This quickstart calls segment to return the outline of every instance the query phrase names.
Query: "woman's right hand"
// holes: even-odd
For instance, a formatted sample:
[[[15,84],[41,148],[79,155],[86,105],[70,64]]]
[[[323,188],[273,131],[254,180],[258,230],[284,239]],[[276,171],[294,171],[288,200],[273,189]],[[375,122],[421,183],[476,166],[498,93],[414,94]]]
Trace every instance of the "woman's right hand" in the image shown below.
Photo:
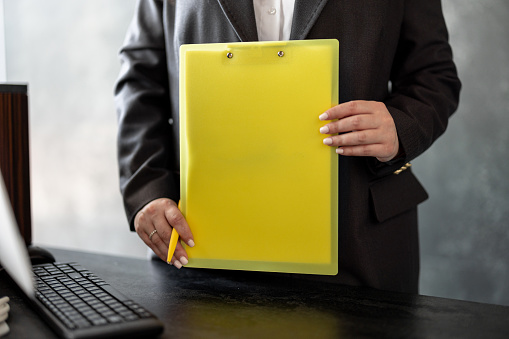
[[[172,231],[175,228],[183,241],[190,247],[194,247],[194,241],[192,233],[187,222],[181,212],[178,208],[177,203],[170,199],[164,198],[160,198],[150,202],[141,209],[136,215],[134,222],[135,229],[140,238],[148,245],[161,260],[166,261],[168,253],[168,248]],[[184,248],[179,241],[170,263],[179,269],[188,263],[188,256]]]

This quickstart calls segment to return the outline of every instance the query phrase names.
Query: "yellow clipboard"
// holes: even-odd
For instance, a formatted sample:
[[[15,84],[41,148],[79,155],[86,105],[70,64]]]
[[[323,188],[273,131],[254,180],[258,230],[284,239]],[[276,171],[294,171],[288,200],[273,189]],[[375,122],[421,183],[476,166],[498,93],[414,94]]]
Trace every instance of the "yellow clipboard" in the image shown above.
[[[338,251],[338,160],[334,149],[323,144],[319,128],[324,124],[317,116],[338,103],[338,82],[339,44],[337,40],[307,40],[302,41],[229,43],[213,44],[182,45],[180,51],[180,133],[181,209],[193,232],[196,246],[187,250],[191,267],[299,273],[337,275]]]

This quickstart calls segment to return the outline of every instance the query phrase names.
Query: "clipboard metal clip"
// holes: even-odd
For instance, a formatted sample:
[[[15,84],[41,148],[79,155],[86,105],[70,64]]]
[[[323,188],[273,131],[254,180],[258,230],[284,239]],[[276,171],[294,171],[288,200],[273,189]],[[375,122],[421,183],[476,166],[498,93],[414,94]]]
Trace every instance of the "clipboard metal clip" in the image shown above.
[[[228,52],[227,51],[226,56],[228,59],[232,59],[233,58],[233,54],[232,52]],[[277,52],[277,56],[282,57],[285,55],[284,51],[281,50]]]

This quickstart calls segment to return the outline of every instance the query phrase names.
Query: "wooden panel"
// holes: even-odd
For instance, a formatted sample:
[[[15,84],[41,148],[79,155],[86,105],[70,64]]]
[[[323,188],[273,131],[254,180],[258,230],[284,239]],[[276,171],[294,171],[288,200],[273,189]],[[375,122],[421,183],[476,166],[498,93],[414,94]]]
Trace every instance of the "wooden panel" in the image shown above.
[[[10,85],[0,84],[0,167],[5,183],[21,233],[27,245],[30,245],[32,240],[31,233],[31,215],[30,192],[29,159],[28,113],[28,102],[27,85]]]

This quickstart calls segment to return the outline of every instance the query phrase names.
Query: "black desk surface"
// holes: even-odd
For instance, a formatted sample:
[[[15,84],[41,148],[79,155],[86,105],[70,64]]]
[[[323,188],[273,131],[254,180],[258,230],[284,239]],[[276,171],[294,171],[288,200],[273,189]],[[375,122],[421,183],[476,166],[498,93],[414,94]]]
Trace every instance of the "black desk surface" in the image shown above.
[[[440,338],[509,338],[509,307],[469,302],[440,298],[380,291],[370,289],[291,280],[265,273],[187,269],[178,270],[160,261],[152,261],[51,249],[59,262],[78,262],[157,315],[165,323],[165,331],[160,338],[337,338],[341,337]],[[12,331],[6,338],[55,338],[54,334],[27,305],[24,300],[2,272],[0,276],[0,295],[8,295],[11,299],[8,323]]]

